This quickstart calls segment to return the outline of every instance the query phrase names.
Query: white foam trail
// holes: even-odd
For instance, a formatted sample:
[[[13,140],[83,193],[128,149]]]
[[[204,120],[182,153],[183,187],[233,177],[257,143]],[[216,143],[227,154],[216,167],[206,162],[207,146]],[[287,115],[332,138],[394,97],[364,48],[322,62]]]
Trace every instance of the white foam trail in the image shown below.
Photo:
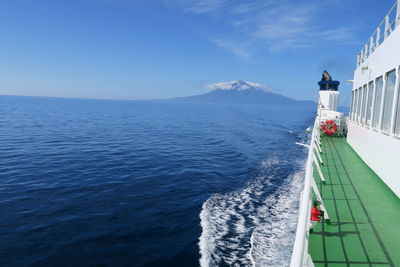
[[[254,266],[288,266],[290,261],[292,247],[293,245],[297,223],[299,197],[303,187],[302,183],[303,181],[304,171],[302,170],[293,175],[278,191],[269,201],[276,203],[272,206],[268,207],[264,207],[260,214],[266,217],[266,220],[255,228],[251,237],[251,245],[250,256]]]
[[[309,148],[309,145],[304,143],[298,142],[295,143],[298,145],[303,146],[307,148]]]
[[[204,203],[200,214],[202,233],[199,239],[200,255],[200,263],[201,267],[216,266],[223,264],[231,266],[277,266],[266,263],[276,263],[286,261],[293,242],[295,227],[296,227],[298,198],[300,194],[303,170],[287,178],[285,183],[279,188],[273,183],[286,177],[275,177],[279,172],[279,164],[289,164],[280,162],[275,157],[260,163],[260,176],[253,179],[242,189],[226,194],[214,194]]]

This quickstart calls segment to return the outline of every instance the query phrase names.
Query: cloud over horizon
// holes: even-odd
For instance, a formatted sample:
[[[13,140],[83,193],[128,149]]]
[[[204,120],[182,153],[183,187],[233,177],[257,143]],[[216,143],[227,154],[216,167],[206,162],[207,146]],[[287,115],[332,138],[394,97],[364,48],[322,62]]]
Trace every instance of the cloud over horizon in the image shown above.
[[[315,1],[295,1],[283,0],[278,2],[271,0],[250,0],[244,3],[238,0],[164,0],[164,3],[180,8],[184,12],[199,15],[206,15],[213,19],[222,21],[230,25],[238,34],[234,35],[221,32],[220,36],[210,37],[211,42],[220,47],[229,51],[235,55],[245,60],[252,61],[254,53],[261,48],[267,50],[271,53],[280,52],[289,49],[301,49],[313,47],[316,42],[335,42],[339,44],[345,44],[351,42],[354,37],[353,28],[336,26],[334,27],[328,25],[328,19],[321,18],[321,10],[328,8],[333,8],[331,4],[327,2]]]

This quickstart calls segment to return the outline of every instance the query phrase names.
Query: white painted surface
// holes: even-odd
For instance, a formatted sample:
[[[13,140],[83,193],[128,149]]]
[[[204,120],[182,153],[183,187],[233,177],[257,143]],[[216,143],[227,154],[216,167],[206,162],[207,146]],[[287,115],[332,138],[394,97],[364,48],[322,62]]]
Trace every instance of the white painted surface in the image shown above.
[[[339,92],[337,91],[325,91],[321,90],[320,92],[319,90],[319,104],[322,105],[323,108],[328,109],[335,111],[337,110],[338,101],[339,97]]]
[[[354,76],[353,90],[354,90],[383,75],[387,72],[394,69],[398,68],[400,64],[400,28],[396,28],[390,36],[378,47],[376,49],[355,71]]]
[[[348,134],[347,141],[350,145],[359,155],[363,159],[367,165],[371,167],[375,172],[391,189],[396,195],[400,197],[400,139],[395,138],[358,125],[352,122],[349,122],[348,127]]]
[[[369,56],[373,54],[376,49],[381,43],[386,41],[386,40],[390,35],[397,27],[400,23],[400,0],[397,0],[385,17],[381,22],[374,33],[371,36],[367,42],[366,42],[361,51],[357,56],[357,66],[364,62]]]
[[[315,140],[319,134],[319,120],[320,119],[316,118],[311,136],[311,140],[308,155],[305,171],[304,189],[303,190],[300,197],[299,210],[297,230],[291,258],[290,267],[297,267],[310,266],[308,262],[309,261],[308,246],[309,231],[310,223],[311,210],[312,190],[313,168],[312,166],[313,162],[313,152],[316,145]]]
[[[379,99],[382,108],[379,114],[373,114],[372,117],[378,116],[379,121],[377,131],[369,129],[365,124],[356,120],[357,116],[355,116],[352,109],[352,119],[349,123],[347,141],[360,156],[392,190],[396,195],[400,197],[400,139],[394,137],[394,127],[397,102],[400,88],[399,87],[400,80],[398,77],[400,62],[400,27],[397,27],[376,49],[355,71],[354,76],[353,91],[362,87],[372,81],[376,81],[377,78],[383,77],[383,96],[385,96],[386,90],[386,76],[389,71],[396,70],[397,75],[395,91],[393,102],[391,126],[388,134],[384,134],[381,130],[383,113],[383,106],[386,104],[383,97]],[[373,108],[374,110],[375,101],[373,101]]]

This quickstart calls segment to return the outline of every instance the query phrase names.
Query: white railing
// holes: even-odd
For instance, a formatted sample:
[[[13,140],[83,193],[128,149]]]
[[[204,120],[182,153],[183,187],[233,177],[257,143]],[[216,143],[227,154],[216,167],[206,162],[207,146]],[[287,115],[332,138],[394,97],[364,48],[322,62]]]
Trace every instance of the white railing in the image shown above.
[[[396,28],[396,27],[400,25],[400,0],[397,0],[396,2],[390,10],[366,43],[365,44],[357,56],[357,67],[361,65],[383,42]]]
[[[319,142],[319,121],[318,116],[314,123],[308,155],[305,172],[304,188],[301,194],[300,201],[299,211],[298,222],[295,240],[291,260],[290,267],[299,267],[304,265],[302,264],[308,261],[308,239],[310,223],[311,209],[312,192],[313,170],[314,150],[318,148],[317,142]]]

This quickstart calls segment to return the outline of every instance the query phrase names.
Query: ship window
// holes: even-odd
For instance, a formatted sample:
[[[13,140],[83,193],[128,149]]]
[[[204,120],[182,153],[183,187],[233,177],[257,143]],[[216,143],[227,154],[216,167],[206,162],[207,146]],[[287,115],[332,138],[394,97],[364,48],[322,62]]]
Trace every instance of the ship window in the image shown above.
[[[359,91],[357,88],[355,92],[355,96],[354,111],[354,116],[353,120],[356,121],[357,121],[357,114],[358,116],[357,112],[358,102]]]
[[[400,137],[400,74],[399,72],[398,91],[397,108],[396,120],[395,125],[395,135],[398,137]]]
[[[356,115],[355,121],[357,122],[359,121],[360,111],[359,113],[360,109],[360,104],[361,100],[360,102],[361,96],[361,89],[360,87],[357,91],[357,100]]]
[[[386,77],[386,87],[384,99],[383,114],[382,127],[382,131],[386,133],[390,132],[391,125],[392,111],[394,96],[396,77],[395,71],[394,70],[390,72],[389,72]]]
[[[361,110],[362,102],[361,104],[362,96],[362,88],[359,88],[358,91],[358,99],[357,103],[358,101],[357,108],[357,122],[361,122]]]
[[[364,123],[365,121],[365,113],[366,105],[367,89],[367,85],[364,85],[362,91],[363,92],[362,95],[362,103],[361,118],[361,122]]]
[[[357,120],[357,112],[358,96],[358,89],[356,89],[355,92],[354,106],[353,121],[356,122]]]
[[[353,120],[354,108],[354,101],[355,103],[354,99],[355,95],[355,91],[352,91],[351,106],[350,105],[351,109],[350,116],[351,120]]]
[[[375,96],[374,106],[373,119],[372,125],[374,129],[377,129],[379,125],[380,118],[381,104],[382,95],[383,85],[383,77],[379,77],[376,81]]]
[[[372,104],[374,89],[373,81],[370,81],[368,85],[368,99],[366,111],[366,125],[368,125],[368,127],[371,123],[372,107]]]
[[[352,102],[352,107],[351,120],[354,121],[355,111],[356,95],[356,91],[355,89],[352,93],[352,100],[353,104]]]

